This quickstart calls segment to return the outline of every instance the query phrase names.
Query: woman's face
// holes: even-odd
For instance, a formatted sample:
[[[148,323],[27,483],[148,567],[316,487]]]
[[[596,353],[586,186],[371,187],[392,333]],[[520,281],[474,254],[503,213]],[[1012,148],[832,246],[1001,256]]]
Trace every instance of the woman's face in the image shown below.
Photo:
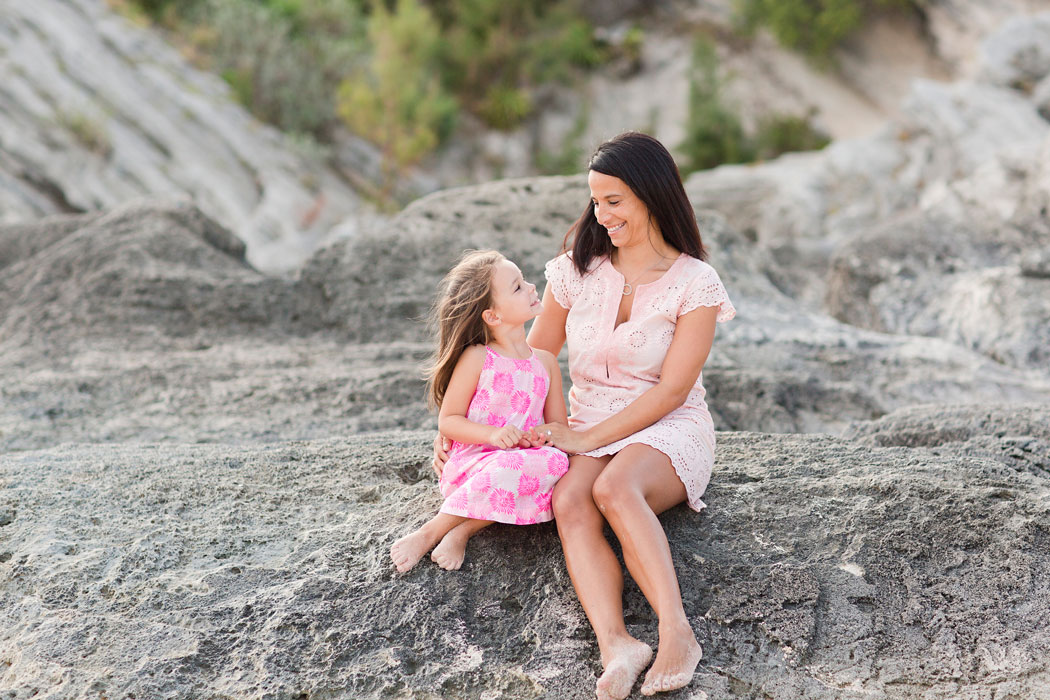
[[[634,246],[649,240],[650,231],[654,226],[650,221],[649,211],[645,205],[621,179],[592,170],[588,173],[588,180],[595,217],[599,224],[605,228],[613,245],[619,248]]]

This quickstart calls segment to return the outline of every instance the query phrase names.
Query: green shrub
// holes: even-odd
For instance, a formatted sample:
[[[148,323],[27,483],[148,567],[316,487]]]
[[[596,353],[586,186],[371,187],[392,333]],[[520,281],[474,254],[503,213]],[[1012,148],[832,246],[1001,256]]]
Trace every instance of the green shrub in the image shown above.
[[[528,93],[520,89],[503,85],[492,85],[478,108],[478,113],[486,123],[498,129],[510,130],[520,124],[532,111],[532,101]]]
[[[594,38],[592,29],[569,2],[542,2],[538,0],[435,0],[431,5],[447,39],[441,44],[440,57],[443,81],[447,88],[457,94],[466,108],[491,125],[500,128],[512,128],[518,123],[507,120],[517,114],[519,122],[528,112],[521,109],[525,102],[516,98],[515,109],[494,108],[495,104],[505,104],[511,90],[528,95],[528,104],[532,104],[531,91],[537,84],[549,81],[570,82],[576,70],[594,66],[604,60],[604,54]]]
[[[457,108],[455,101],[442,88],[436,74],[427,70],[434,62],[439,40],[439,27],[428,9],[417,0],[399,0],[393,12],[377,2],[369,19],[368,30],[372,60],[359,68],[342,82],[338,96],[338,113],[350,129],[380,146],[383,156],[383,181],[380,196],[384,203],[392,203],[393,190],[398,176],[437,146],[442,131],[448,128]]]
[[[683,155],[683,173],[715,167],[722,164],[748,162],[775,158],[783,153],[795,151],[818,150],[828,144],[829,138],[811,125],[809,116],[798,116],[779,114],[768,115],[759,119],[753,135],[747,134],[736,111],[724,102],[722,94],[724,85],[718,74],[718,64],[713,45],[705,40],[698,40],[694,47],[686,136],[678,149]]]
[[[753,158],[753,149],[746,136],[739,118],[736,113],[724,104],[722,94],[723,84],[717,73],[718,65],[714,47],[709,41],[702,39],[694,43],[690,84],[689,107],[685,138],[678,148],[685,157],[684,170],[689,171],[707,169],[725,163],[745,162]]]
[[[753,139],[756,158],[763,160],[772,159],[786,152],[818,150],[826,146],[830,141],[827,135],[812,126],[808,117],[778,114],[760,119]]]
[[[82,147],[102,157],[108,156],[112,150],[112,144],[107,131],[101,121],[79,111],[71,110],[60,110],[56,115],[57,123],[69,131]]]
[[[783,46],[805,53],[818,62],[823,63],[830,61],[831,52],[859,28],[865,17],[884,9],[915,7],[915,0],[736,0],[736,10],[740,27],[746,31],[752,31],[760,26],[766,26]]]

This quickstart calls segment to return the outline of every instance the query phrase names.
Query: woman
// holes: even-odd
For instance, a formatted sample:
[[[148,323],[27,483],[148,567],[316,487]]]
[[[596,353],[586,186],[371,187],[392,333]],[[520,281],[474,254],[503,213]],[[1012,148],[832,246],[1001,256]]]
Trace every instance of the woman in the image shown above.
[[[672,157],[655,138],[629,131],[601,145],[590,161],[588,179],[592,200],[566,237],[567,252],[549,262],[542,311],[528,335],[529,344],[557,355],[567,340],[571,388],[569,426],[551,423],[537,429],[547,442],[571,454],[569,471],[555,486],[552,503],[570,577],[598,641],[604,671],[597,683],[598,698],[625,698],[652,657],[652,648],[628,634],[622,614],[622,567],[602,533],[607,522],[621,544],[626,566],[659,617],[659,647],[640,690],[647,695],[688,686],[702,653],[686,615],[667,539],[657,515],[682,502],[699,511],[714,460],[714,428],[704,400],[700,374],[713,340],[716,322],[729,320],[736,313],[716,272],[707,263],[696,220]]]

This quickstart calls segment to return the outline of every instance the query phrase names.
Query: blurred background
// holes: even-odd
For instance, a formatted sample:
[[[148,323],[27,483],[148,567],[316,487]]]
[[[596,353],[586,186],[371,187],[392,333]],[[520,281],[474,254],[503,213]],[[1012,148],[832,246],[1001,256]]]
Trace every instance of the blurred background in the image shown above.
[[[766,161],[786,152],[820,149],[830,141],[868,136],[896,115],[914,77],[951,82],[973,75],[980,40],[1010,17],[1050,8],[1050,3],[1026,0],[368,0],[3,0],[0,4],[0,223],[21,222],[49,214],[100,210],[142,195],[187,196],[246,240],[253,265],[272,272],[292,270],[323,242],[373,226],[414,199],[435,190],[503,178],[581,173],[594,146],[626,128],[651,132],[672,149],[685,175],[722,164]]]

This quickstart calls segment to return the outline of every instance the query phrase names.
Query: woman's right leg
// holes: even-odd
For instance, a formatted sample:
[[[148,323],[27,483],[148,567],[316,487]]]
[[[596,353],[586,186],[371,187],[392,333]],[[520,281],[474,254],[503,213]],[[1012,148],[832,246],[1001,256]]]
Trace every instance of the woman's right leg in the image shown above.
[[[599,699],[612,698],[619,700],[628,696],[637,677],[647,665],[652,655],[652,649],[630,635],[624,623],[622,601],[623,575],[621,565],[604,535],[605,520],[594,502],[592,495],[593,483],[611,458],[594,458],[578,455],[571,457],[569,470],[554,487],[552,504],[569,574],[584,611],[596,635],[605,671],[598,682],[597,693]]]

